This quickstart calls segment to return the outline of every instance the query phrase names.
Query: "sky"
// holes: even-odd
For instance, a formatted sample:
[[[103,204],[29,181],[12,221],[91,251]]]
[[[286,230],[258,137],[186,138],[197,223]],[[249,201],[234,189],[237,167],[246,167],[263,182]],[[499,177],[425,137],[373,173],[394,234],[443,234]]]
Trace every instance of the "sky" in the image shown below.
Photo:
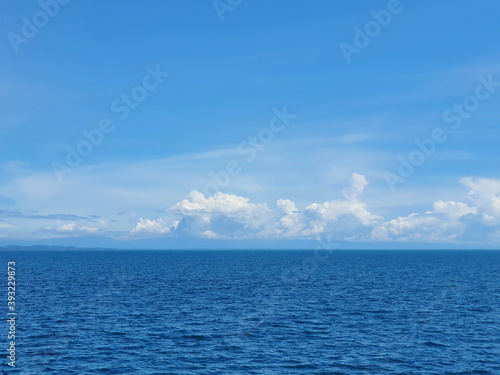
[[[52,244],[127,247],[263,247],[323,246],[326,240],[332,246],[359,248],[423,248],[444,247],[497,248],[500,244],[500,179],[498,146],[500,114],[500,51],[494,44],[500,35],[498,2],[400,0],[328,1],[205,0],[201,1],[87,1],[69,0],[14,1],[0,0],[0,64],[2,72],[0,83],[0,244]]]

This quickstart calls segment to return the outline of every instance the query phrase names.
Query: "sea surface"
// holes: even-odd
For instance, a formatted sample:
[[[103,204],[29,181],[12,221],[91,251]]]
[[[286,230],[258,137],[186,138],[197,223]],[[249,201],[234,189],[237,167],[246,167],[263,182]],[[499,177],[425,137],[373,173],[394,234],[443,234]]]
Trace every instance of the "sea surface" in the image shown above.
[[[500,374],[500,251],[336,251],[56,251],[0,253],[0,266],[3,270],[1,315],[7,316],[7,261],[16,261],[17,322],[16,329],[16,366],[14,370],[7,366],[7,323],[1,324],[0,342],[2,353],[0,371],[4,374],[62,375],[109,374],[191,375],[196,374],[322,374]]]

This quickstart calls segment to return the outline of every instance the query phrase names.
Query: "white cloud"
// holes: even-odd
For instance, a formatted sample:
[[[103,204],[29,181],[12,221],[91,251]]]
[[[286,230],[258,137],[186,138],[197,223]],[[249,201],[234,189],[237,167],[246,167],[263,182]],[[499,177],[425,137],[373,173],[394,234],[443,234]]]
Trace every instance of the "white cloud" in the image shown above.
[[[311,232],[323,232],[330,226],[336,223],[341,218],[349,217],[355,221],[351,221],[351,227],[357,226],[356,223],[365,226],[370,226],[381,220],[381,216],[369,212],[365,203],[358,201],[368,183],[364,176],[353,172],[351,179],[351,184],[342,190],[345,200],[337,200],[321,203],[313,203],[307,206],[305,210],[306,214],[313,219]],[[346,230],[355,229],[342,227],[338,229]]]
[[[263,230],[258,233],[258,237],[271,238],[290,238],[304,236],[303,230],[304,226],[303,219],[294,202],[287,199],[280,199],[276,201],[274,214],[271,222],[267,224]]]
[[[432,209],[424,213],[416,213],[385,220],[381,215],[371,212],[361,198],[368,183],[366,178],[362,175],[354,173],[348,186],[342,190],[344,198],[320,203],[310,203],[301,211],[294,202],[288,199],[279,199],[270,203],[254,203],[247,198],[233,194],[218,193],[209,198],[197,191],[191,192],[188,197],[172,205],[166,212],[165,216],[156,220],[140,218],[132,232],[134,234],[148,234],[227,239],[264,238],[278,239],[283,238],[314,239],[324,236],[333,236],[335,240],[358,241],[385,241],[446,242],[469,241],[478,236],[477,221],[494,227],[500,212],[494,205],[500,191],[500,184],[493,180],[462,180],[465,185],[474,188],[468,193],[474,205],[452,200],[437,200],[432,205]],[[490,230],[484,234],[492,239],[499,237]]]
[[[478,212],[481,216],[484,224],[491,225],[500,224],[500,180],[486,179],[474,179],[470,177],[464,177],[459,181],[464,185],[469,188],[468,197],[477,207]]]
[[[344,238],[354,235],[354,231],[362,227],[368,228],[383,218],[368,211],[365,203],[358,201],[367,183],[365,176],[353,173],[350,184],[343,192],[346,199],[320,203],[313,203],[307,206],[304,211],[299,211],[294,202],[287,199],[279,199],[272,204],[262,203],[251,203],[248,198],[226,193],[218,193],[211,197],[207,197],[202,193],[195,191],[191,192],[187,198],[171,206],[164,218],[153,220],[141,218],[131,233],[145,232],[152,233],[168,233],[168,228],[164,223],[177,216],[178,224],[171,234],[208,238],[313,238],[325,233],[336,232]]]
[[[306,207],[306,212],[318,217],[326,222],[334,221],[344,215],[350,215],[356,218],[362,225],[370,225],[381,219],[381,216],[370,213],[367,209],[365,203],[354,201],[340,201],[325,202],[320,204],[314,203]]]
[[[164,234],[170,232],[170,228],[166,225],[165,221],[161,218],[154,220],[140,218],[136,226],[132,231],[132,233],[137,233],[160,234]]]
[[[188,199],[184,199],[170,207],[169,213],[180,217],[176,232],[182,234],[200,237],[207,237],[230,238],[234,237],[241,238],[245,238],[249,236],[254,236],[264,229],[265,225],[270,222],[273,214],[266,204],[258,204],[250,203],[248,198],[237,196],[233,194],[218,193],[211,197],[205,197],[205,195],[196,191],[192,191],[189,195]]]
[[[74,223],[68,223],[70,224],[65,224],[56,228],[55,229],[56,232],[74,232],[76,229],[76,224]]]
[[[468,223],[462,219],[469,214],[473,216],[477,215],[478,211],[478,207],[472,207],[462,202],[438,200],[433,203],[433,210],[428,211],[424,214],[413,213],[407,216],[389,220],[374,228],[371,239],[385,241],[407,241],[430,242],[454,242],[462,239],[467,240],[464,236],[467,232],[467,227]]]
[[[55,227],[47,227],[42,230],[45,232],[50,232],[60,234],[69,234],[67,235],[74,234],[94,234],[100,231],[100,227],[78,226],[74,223],[68,223]]]
[[[352,200],[356,200],[358,196],[361,196],[364,190],[364,189],[368,184],[367,180],[366,180],[365,176],[355,173],[353,173],[351,177],[351,185],[343,190],[343,195],[348,199]]]
[[[405,217],[399,217],[383,223],[375,228],[372,233],[372,239],[382,241],[389,241],[393,240],[404,241],[425,241],[430,238],[437,239],[437,233],[439,226],[439,219],[431,214],[421,215],[413,213]]]
[[[81,226],[79,230],[89,234],[91,233],[95,233],[99,231],[99,228],[97,227],[91,227],[83,226],[82,228]]]
[[[478,210],[477,207],[471,207],[466,204],[461,202],[449,201],[444,201],[440,200],[433,203],[433,212],[438,213],[444,213],[448,215],[452,218],[459,218],[465,215],[470,214],[476,215]]]
[[[233,194],[217,193],[215,196],[207,198],[201,192],[194,191],[189,194],[189,199],[185,199],[180,202],[173,205],[170,209],[175,211],[179,211],[185,215],[198,214],[203,212],[210,213],[216,213],[231,216],[253,216],[257,214],[261,214],[269,208],[264,204],[255,204],[249,203],[249,198],[240,197]]]
[[[202,233],[202,235],[203,237],[213,239],[213,238],[217,238],[218,237],[217,234],[210,230],[207,230]]]

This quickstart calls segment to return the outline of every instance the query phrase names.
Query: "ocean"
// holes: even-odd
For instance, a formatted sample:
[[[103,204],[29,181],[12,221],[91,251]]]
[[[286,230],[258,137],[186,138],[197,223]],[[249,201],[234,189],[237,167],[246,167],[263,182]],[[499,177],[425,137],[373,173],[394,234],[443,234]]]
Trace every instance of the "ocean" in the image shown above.
[[[267,251],[76,251],[0,252],[4,296],[0,313],[5,316],[0,335],[3,353],[0,369],[3,374],[59,374],[63,375],[106,374],[190,375],[261,374],[500,374],[500,251]],[[9,341],[7,337],[9,330],[7,296],[7,261],[15,261],[15,347],[15,369],[8,366]]]

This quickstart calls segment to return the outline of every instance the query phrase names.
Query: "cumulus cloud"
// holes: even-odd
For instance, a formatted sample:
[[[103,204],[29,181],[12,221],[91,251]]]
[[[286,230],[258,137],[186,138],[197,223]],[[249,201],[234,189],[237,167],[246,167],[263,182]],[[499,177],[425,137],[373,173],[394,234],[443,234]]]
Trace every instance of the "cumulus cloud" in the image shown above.
[[[55,228],[55,231],[58,232],[72,232],[76,230],[76,225],[73,223],[68,223],[70,224],[65,224],[59,227]]]
[[[448,201],[444,201],[440,200],[433,203],[433,212],[438,213],[443,213],[448,215],[452,218],[456,219],[468,214],[476,215],[478,211],[478,207],[472,207],[462,202]]]
[[[304,223],[302,221],[301,216],[297,208],[293,202],[287,199],[280,199],[276,201],[277,213],[279,218],[274,226],[273,230],[281,236],[284,237],[292,237],[300,235],[304,227]]]
[[[282,238],[313,239],[328,236],[336,240],[359,241],[444,242],[452,243],[476,241],[486,237],[493,241],[500,241],[500,202],[500,181],[485,179],[464,178],[460,182],[470,190],[466,196],[468,202],[449,200],[436,200],[431,205],[431,209],[423,213],[413,212],[406,216],[384,219],[380,214],[372,212],[362,200],[362,195],[368,184],[367,179],[362,175],[353,173],[350,182],[342,191],[343,198],[319,203],[311,203],[300,209],[290,199],[279,199],[273,202],[263,203],[255,203],[244,197],[225,193],[218,193],[210,198],[197,191],[191,192],[188,197],[171,206],[164,217],[156,219],[140,219],[132,231],[135,234],[152,234],[156,235],[227,239],[264,238],[278,239]]]
[[[301,212],[292,201],[287,199],[282,199],[269,203],[252,203],[248,198],[220,192],[211,197],[207,197],[202,193],[195,191],[191,192],[187,198],[171,206],[166,217],[153,220],[141,218],[131,233],[147,232],[162,234],[166,234],[170,232],[164,223],[174,217],[179,218],[176,227],[172,229],[171,234],[179,236],[183,235],[206,238],[220,238],[224,239],[233,238],[314,238],[325,233],[335,232],[346,237],[362,227],[369,231],[369,227],[383,218],[368,211],[365,204],[359,200],[367,183],[366,177],[358,174],[352,174],[350,185],[343,190],[344,199],[321,203],[311,203]]]
[[[365,177],[365,176],[355,173],[353,173],[351,177],[351,184],[343,190],[343,194],[347,199],[351,200],[355,200],[360,196],[361,196],[364,190],[364,189],[368,183]]]
[[[132,231],[132,233],[137,233],[158,234],[162,234],[169,233],[170,229],[167,225],[165,221],[161,218],[154,220],[140,218],[136,226]]]
[[[97,233],[100,229],[99,227],[78,226],[74,223],[65,224],[55,227],[47,227],[42,230],[48,232],[60,234],[93,234]]]
[[[307,229],[303,231],[304,234],[311,235],[335,234],[338,239],[349,239],[355,237],[359,239],[365,238],[369,233],[370,228],[382,219],[381,216],[370,212],[367,208],[366,204],[360,200],[362,194],[368,183],[365,177],[354,172],[351,177],[351,184],[342,190],[345,199],[336,200],[320,203],[313,203],[307,206],[304,211],[306,219],[304,225]]]
[[[344,201],[340,200],[336,201],[325,202],[320,204],[314,203],[306,207],[306,212],[312,216],[318,218],[326,223],[335,221],[342,216],[351,216],[355,218],[363,225],[370,225],[381,219],[381,216],[370,213],[367,209],[365,203],[354,201]]]
[[[376,240],[385,241],[395,240],[402,241],[425,241],[426,237],[428,239],[438,240],[439,219],[428,212],[426,215],[420,215],[417,213],[413,213],[404,217],[398,217],[383,223],[373,229],[372,235],[372,239]]]
[[[464,177],[459,181],[464,185],[470,189],[468,193],[468,198],[476,205],[478,212],[482,219],[484,224],[489,225],[496,225],[500,224],[500,180],[486,179],[474,179],[470,177]]]
[[[84,226],[79,228],[79,231],[82,231],[89,234],[90,233],[95,233],[99,231],[99,228],[97,227],[92,227]]]
[[[438,200],[433,203],[432,210],[427,211],[425,214],[413,213],[409,215],[386,221],[373,229],[372,234],[372,239],[384,241],[407,241],[430,242],[453,242],[462,241],[467,242],[477,239],[477,235],[481,232],[481,228],[477,226],[480,216],[481,207],[475,206],[471,206],[463,202]],[[483,200],[483,193],[476,191],[470,191],[469,195],[477,196],[478,200]],[[468,180],[471,184],[475,184],[472,180]]]
[[[263,230],[266,224],[272,220],[273,213],[266,204],[260,204],[250,203],[249,199],[231,194],[222,193],[218,193],[211,197],[205,197],[205,195],[196,191],[192,191],[189,195],[188,199],[183,200],[170,207],[169,212],[173,214],[177,214],[180,218],[176,231],[179,234],[201,237],[218,238],[242,238],[253,237]]]

